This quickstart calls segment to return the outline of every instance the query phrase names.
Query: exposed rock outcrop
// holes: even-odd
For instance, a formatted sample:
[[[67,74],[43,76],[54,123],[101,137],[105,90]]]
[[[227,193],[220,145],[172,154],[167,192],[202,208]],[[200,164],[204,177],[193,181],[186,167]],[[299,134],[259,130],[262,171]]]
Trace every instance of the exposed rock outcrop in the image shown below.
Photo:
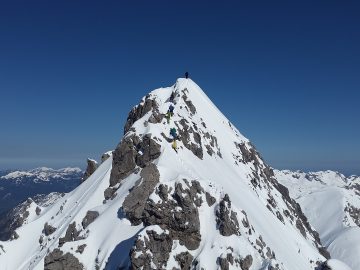
[[[140,104],[136,106],[130,111],[126,121],[126,123],[124,127],[124,135],[128,132],[134,123],[141,118],[146,114],[151,111],[153,111],[153,117],[152,122],[157,122],[157,123],[161,122],[161,121],[163,117],[158,111],[158,105],[156,101],[152,99],[150,95],[147,95],[141,102]]]
[[[87,211],[87,213],[85,217],[83,218],[82,223],[81,222],[83,228],[86,229],[99,215],[100,214],[96,211]]]
[[[110,181],[110,186],[113,186],[119,183],[133,172],[137,166],[143,168],[159,157],[161,152],[161,146],[156,141],[151,138],[151,134],[145,134],[141,140],[137,135],[133,135],[124,138],[117,147],[113,153],[113,167],[111,172]]]
[[[97,161],[88,158],[87,161],[87,167],[85,172],[81,180],[81,182],[83,182],[88,178],[95,172],[98,167],[98,165]]]
[[[159,203],[156,203],[150,200],[146,203],[143,218],[144,225],[158,225],[169,231],[172,239],[178,239],[183,246],[184,244],[188,250],[195,250],[199,246],[201,238],[200,231],[200,224],[198,208],[202,203],[202,199],[200,195],[204,192],[198,181],[192,181],[186,188],[180,183],[176,183],[173,192],[164,200]]]
[[[78,231],[76,228],[76,223],[75,221],[69,225],[64,237],[60,238],[59,239],[59,246],[61,247],[64,243],[69,242],[75,241],[83,239],[84,238],[80,236],[80,232],[82,231]]]
[[[44,270],[82,270],[85,268],[84,267],[75,256],[70,253],[63,254],[65,253],[59,249],[55,249],[45,257],[44,262]]]
[[[109,152],[104,152],[106,153],[102,154],[101,159],[101,163],[105,162],[107,159],[111,157],[112,153],[112,151],[107,151]]]
[[[123,203],[123,210],[126,214],[127,218],[133,223],[131,224],[137,225],[141,223],[146,202],[150,195],[154,190],[155,187],[159,181],[160,174],[155,164],[150,164],[142,170],[140,174],[141,178],[125,199]]]
[[[155,265],[156,269],[166,269],[166,266],[172,246],[172,239],[168,234],[164,233],[159,234],[152,230],[148,230],[145,235],[143,239],[138,238],[133,248],[130,253],[131,259],[131,269],[154,269]]]
[[[253,262],[253,259],[251,255],[247,255],[246,257],[240,260],[240,266],[242,270],[249,270]]]
[[[183,252],[175,256],[175,260],[177,261],[181,270],[190,270],[192,265],[193,257],[190,253],[186,251],[187,252]]]
[[[238,221],[236,212],[232,211],[231,208],[231,202],[229,197],[228,194],[225,194],[224,198],[220,201],[218,209],[216,211],[216,215],[217,219],[216,220],[218,229],[219,229],[221,235],[225,236],[229,236],[234,234],[236,235],[240,235],[239,227],[239,223]]]
[[[201,135],[196,131],[194,129],[186,119],[182,119],[178,122],[180,123],[175,123],[179,134],[179,138],[182,142],[186,148],[193,152],[193,154],[199,158],[199,159],[203,159],[203,150],[201,141],[202,141]],[[193,137],[195,142],[194,142],[190,139],[190,135],[191,133]]]
[[[44,225],[43,233],[46,235],[44,236],[48,236],[52,234],[56,231],[56,228],[48,224],[48,223],[47,221]]]

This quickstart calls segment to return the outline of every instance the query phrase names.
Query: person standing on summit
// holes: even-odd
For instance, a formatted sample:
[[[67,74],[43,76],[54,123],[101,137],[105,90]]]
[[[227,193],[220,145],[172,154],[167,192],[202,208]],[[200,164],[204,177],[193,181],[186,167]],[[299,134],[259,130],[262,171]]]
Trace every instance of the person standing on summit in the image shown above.
[[[189,73],[187,72],[185,72],[185,78],[188,79],[189,75]]]

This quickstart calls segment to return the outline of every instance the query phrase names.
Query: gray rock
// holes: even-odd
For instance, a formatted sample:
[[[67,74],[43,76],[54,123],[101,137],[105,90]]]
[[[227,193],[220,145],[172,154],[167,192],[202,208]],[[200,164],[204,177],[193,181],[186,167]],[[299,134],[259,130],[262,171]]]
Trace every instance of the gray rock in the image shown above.
[[[166,264],[169,258],[170,253],[172,248],[172,240],[169,235],[164,233],[159,234],[154,231],[150,230],[146,232],[147,236],[144,240],[138,239],[137,240],[134,247],[130,252],[131,264],[131,269],[154,269],[151,265],[155,265],[157,267],[155,269],[166,269]]]
[[[216,200],[215,198],[211,196],[207,191],[205,194],[206,196],[206,200],[209,207],[211,207],[214,203],[215,205]]]
[[[61,247],[64,243],[69,242],[80,240],[85,238],[81,237],[80,236],[80,232],[82,231],[78,231],[76,228],[76,223],[75,221],[69,225],[64,237],[60,238],[59,239],[59,246]]]
[[[229,263],[227,259],[228,258],[224,258],[218,257],[217,262],[220,267],[221,270],[229,270]]]
[[[181,119],[179,123],[174,123],[176,124],[180,139],[186,148],[193,152],[193,154],[199,158],[199,159],[203,159],[203,152],[200,134],[196,131],[195,131],[193,127],[189,125],[189,122],[185,119]],[[194,134],[193,135],[195,142],[195,143],[190,140],[190,134]]]
[[[191,100],[189,100],[186,94],[184,93],[186,92],[183,92],[183,96],[182,97],[186,104],[190,110],[190,112],[194,115],[196,112],[196,108],[193,104]]]
[[[50,235],[56,231],[56,228],[50,225],[46,222],[44,225],[43,234],[44,232],[45,236],[49,236]]]
[[[304,237],[305,239],[306,237],[306,232],[304,226],[303,227],[302,223],[300,219],[297,219],[296,224],[296,226],[300,232]]]
[[[41,213],[41,207],[40,209],[37,205],[35,212],[36,212],[36,215],[40,215]]]
[[[115,197],[116,193],[116,189],[111,187],[110,187],[106,189],[105,188],[104,194],[105,200],[113,199]]]
[[[143,154],[137,154],[135,160],[136,164],[141,167],[143,168],[151,162],[159,157],[161,153],[161,146],[156,141],[151,138],[150,134],[146,134],[143,138],[143,139],[137,146],[138,150]]]
[[[179,265],[181,270],[190,270],[192,265],[193,257],[190,253],[186,251],[187,252],[183,252],[175,256],[175,260],[177,261]]]
[[[240,265],[242,270],[249,270],[253,262],[253,259],[251,255],[247,255],[246,257],[240,260]]]
[[[147,113],[152,110],[157,112],[158,110],[158,106],[155,100],[152,100],[148,94],[143,101],[138,105],[132,109],[129,113],[126,123],[124,127],[124,134],[126,134],[130,129],[135,122],[141,118]]]
[[[238,221],[236,212],[232,211],[231,208],[231,202],[229,197],[228,194],[225,194],[224,198],[220,201],[218,210],[216,211],[216,215],[217,219],[216,220],[218,229],[219,229],[221,235],[225,236],[229,236],[234,234],[236,235],[240,235],[239,227],[239,223]]]
[[[135,171],[136,166],[143,168],[159,157],[161,152],[161,146],[156,141],[152,139],[150,134],[147,134],[141,139],[135,135],[124,138],[115,150],[113,154],[113,167],[111,172],[110,181],[110,185],[113,186],[120,182],[128,176]]]
[[[155,164],[150,164],[142,170],[140,174],[141,178],[138,182],[136,186],[133,188],[125,199],[122,206],[127,218],[130,220],[133,225],[139,225],[142,221],[143,212],[145,207],[146,202],[153,191],[155,187],[159,181],[160,175],[158,170]]]
[[[76,252],[77,253],[78,253],[82,254],[84,251],[87,245],[85,244],[78,246]]]
[[[41,246],[44,240],[44,236],[42,235],[41,234],[38,241]]]
[[[88,158],[87,161],[87,167],[85,172],[81,180],[81,182],[83,182],[88,178],[95,172],[98,167],[98,163],[95,160],[91,159]]]
[[[44,270],[82,270],[85,268],[84,267],[75,256],[70,253],[63,254],[63,252],[59,249],[55,249],[45,257],[44,262]]]
[[[136,138],[132,136],[133,137],[126,137],[122,140],[113,153],[113,164],[110,179],[110,187],[115,185],[132,173],[136,166],[135,159],[137,153],[134,141],[132,140]]]
[[[107,152],[103,154],[102,153],[101,159],[101,163],[105,162],[107,159],[111,157],[112,153],[112,151],[109,151]]]
[[[82,223],[83,228],[86,229],[99,215],[100,214],[96,211],[87,211],[86,216],[83,218]]]
[[[165,229],[169,230],[171,238],[179,240],[180,244],[185,245],[190,250],[194,250],[198,248],[201,240],[200,229],[200,223],[198,209],[202,202],[200,194],[204,192],[198,181],[192,181],[187,188],[183,188],[182,183],[176,183],[174,191],[170,194],[171,198],[164,196],[165,200],[158,204],[150,200],[145,205],[143,217],[143,221],[146,226],[153,225],[160,225]],[[171,190],[168,187],[167,190]]]
[[[329,253],[325,247],[318,247],[318,249],[321,255],[325,257],[326,259],[330,259],[331,257],[330,253]]]

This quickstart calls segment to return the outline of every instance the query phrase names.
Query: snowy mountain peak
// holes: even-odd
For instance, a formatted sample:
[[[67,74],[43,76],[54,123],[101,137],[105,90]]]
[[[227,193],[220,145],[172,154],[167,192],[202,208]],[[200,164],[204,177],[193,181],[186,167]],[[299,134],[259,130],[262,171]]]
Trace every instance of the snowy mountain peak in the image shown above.
[[[16,231],[17,238],[12,241],[0,243],[3,248],[0,258],[0,264],[7,269],[56,269],[59,265],[64,269],[230,269],[253,270],[257,269],[298,270],[315,269],[329,255],[322,246],[318,234],[308,222],[299,205],[290,196],[288,189],[277,181],[272,170],[263,160],[252,144],[241,134],[217,108],[196,83],[189,79],[178,79],[173,86],[154,90],[147,95],[130,111],[124,129],[124,136],[115,149],[78,188],[62,197],[50,206],[42,210],[38,217],[30,220]],[[18,260],[10,260],[16,254]]]

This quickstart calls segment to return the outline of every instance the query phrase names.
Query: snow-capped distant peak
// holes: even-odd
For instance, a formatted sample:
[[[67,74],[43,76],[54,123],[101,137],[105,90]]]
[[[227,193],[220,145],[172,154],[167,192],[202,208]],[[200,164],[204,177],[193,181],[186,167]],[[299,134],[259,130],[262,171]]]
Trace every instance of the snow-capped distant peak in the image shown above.
[[[10,172],[5,175],[0,177],[1,180],[8,180],[20,182],[26,180],[31,180],[35,182],[42,181],[46,182],[55,179],[63,179],[65,180],[69,178],[82,173],[81,169],[76,167],[74,168],[69,167],[60,169],[54,169],[46,167],[40,167],[35,169],[27,170],[19,170]]]

